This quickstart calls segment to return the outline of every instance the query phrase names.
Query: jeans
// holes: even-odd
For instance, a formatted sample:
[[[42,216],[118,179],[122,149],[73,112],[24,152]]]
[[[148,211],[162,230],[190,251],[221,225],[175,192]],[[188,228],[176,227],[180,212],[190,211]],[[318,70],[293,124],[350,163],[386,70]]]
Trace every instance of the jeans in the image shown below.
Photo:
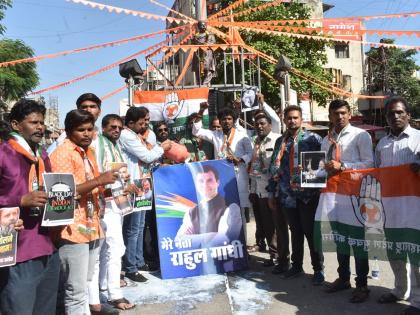
[[[290,262],[289,239],[289,235],[287,223],[285,216],[282,209],[280,207],[280,203],[278,200],[276,209],[273,212],[274,221],[277,239],[277,263],[284,267],[288,267]]]
[[[356,283],[356,287],[363,287],[367,286],[367,276],[369,272],[369,266],[368,259],[355,258],[356,273],[357,277],[355,279]],[[351,273],[350,270],[350,255],[341,254],[337,253],[337,257],[339,265],[338,270],[339,278],[344,281],[349,281]]]
[[[143,235],[145,223],[145,211],[139,211],[128,215],[124,217],[123,229],[123,233],[124,241],[126,247],[125,254],[123,258],[123,268],[126,272],[131,273],[137,272],[139,268],[145,264],[143,253]]]
[[[88,301],[88,283],[92,278],[95,264],[99,251],[100,240],[96,240],[89,243],[82,243],[82,244],[63,242],[59,248],[59,252],[61,264],[61,276],[60,280],[62,287],[62,293],[64,300],[65,315],[76,315],[89,314]]]
[[[0,268],[0,313],[3,315],[54,315],[56,311],[56,299],[59,281],[60,263],[58,254],[57,252],[51,255],[43,256],[16,264],[15,266]]]
[[[314,244],[314,239],[313,235],[315,214],[319,199],[319,196],[312,198],[307,204],[297,198],[296,208],[283,208],[284,212],[291,231],[292,249],[292,256],[291,256],[293,267],[302,268],[304,252],[304,239],[306,238],[310,251],[311,261],[314,272],[323,270],[323,254],[315,251]]]

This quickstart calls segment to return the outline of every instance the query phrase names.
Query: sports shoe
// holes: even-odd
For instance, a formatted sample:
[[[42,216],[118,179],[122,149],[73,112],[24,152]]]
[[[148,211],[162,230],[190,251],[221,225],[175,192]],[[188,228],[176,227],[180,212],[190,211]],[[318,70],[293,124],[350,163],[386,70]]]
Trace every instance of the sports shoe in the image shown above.
[[[159,267],[155,264],[151,264],[145,263],[145,264],[137,269],[140,271],[144,271],[151,272],[158,271],[159,269]]]
[[[323,271],[315,271],[314,274],[312,278],[312,284],[316,286],[321,285],[323,284],[325,280],[325,276]]]
[[[128,273],[126,271],[125,276],[126,277],[131,280],[135,282],[145,282],[149,280],[146,278],[141,274],[139,273],[140,272]]]
[[[304,270],[300,267],[291,266],[293,267],[279,276],[283,279],[291,279],[296,277],[300,275],[303,271]]]

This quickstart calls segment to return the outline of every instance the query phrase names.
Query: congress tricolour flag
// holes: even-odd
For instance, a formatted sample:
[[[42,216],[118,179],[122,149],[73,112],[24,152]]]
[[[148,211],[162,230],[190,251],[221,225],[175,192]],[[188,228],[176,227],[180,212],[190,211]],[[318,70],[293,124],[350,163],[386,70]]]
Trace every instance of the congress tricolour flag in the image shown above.
[[[199,111],[201,102],[207,102],[209,90],[208,88],[196,88],[194,89],[175,90],[153,91],[136,91],[134,95],[134,102],[135,106],[144,106],[149,109],[152,122],[163,121],[168,121],[170,129],[170,134],[175,137],[184,135],[188,116]],[[203,117],[204,126],[208,126],[208,114]]]
[[[328,180],[327,188],[322,191],[315,219],[315,246],[323,251],[337,251],[344,254],[353,254],[357,257],[364,258],[370,258],[377,257],[384,260],[405,260],[409,257],[411,263],[419,264],[420,258],[420,177],[410,169],[409,165],[353,171],[347,171],[333,177]]]

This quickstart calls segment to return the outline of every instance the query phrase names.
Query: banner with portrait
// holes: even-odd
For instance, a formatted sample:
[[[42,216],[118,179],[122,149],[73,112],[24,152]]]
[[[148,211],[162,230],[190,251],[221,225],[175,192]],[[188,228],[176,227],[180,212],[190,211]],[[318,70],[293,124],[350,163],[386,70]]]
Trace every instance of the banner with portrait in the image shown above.
[[[10,207],[8,208],[0,208],[0,268],[3,267],[14,265],[16,264],[17,242],[17,232],[14,228],[14,224],[18,221],[20,213],[19,207]]]
[[[160,167],[153,173],[161,270],[163,279],[188,277],[241,270],[247,268],[246,245],[237,184],[233,165],[225,160],[215,160]]]
[[[382,260],[409,260],[411,264],[419,265],[420,256],[420,194],[419,175],[410,169],[409,165],[402,166],[359,170],[349,170],[329,178],[327,187],[322,191],[315,218],[315,245],[317,249],[324,252],[331,251],[367,259],[376,257]]]

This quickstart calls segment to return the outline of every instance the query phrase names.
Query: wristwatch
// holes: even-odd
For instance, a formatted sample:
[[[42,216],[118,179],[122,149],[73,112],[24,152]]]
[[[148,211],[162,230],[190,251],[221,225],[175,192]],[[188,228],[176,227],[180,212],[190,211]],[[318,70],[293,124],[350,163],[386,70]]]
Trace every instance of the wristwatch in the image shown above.
[[[340,170],[341,172],[346,170],[346,167],[345,167],[343,162],[340,161]]]

